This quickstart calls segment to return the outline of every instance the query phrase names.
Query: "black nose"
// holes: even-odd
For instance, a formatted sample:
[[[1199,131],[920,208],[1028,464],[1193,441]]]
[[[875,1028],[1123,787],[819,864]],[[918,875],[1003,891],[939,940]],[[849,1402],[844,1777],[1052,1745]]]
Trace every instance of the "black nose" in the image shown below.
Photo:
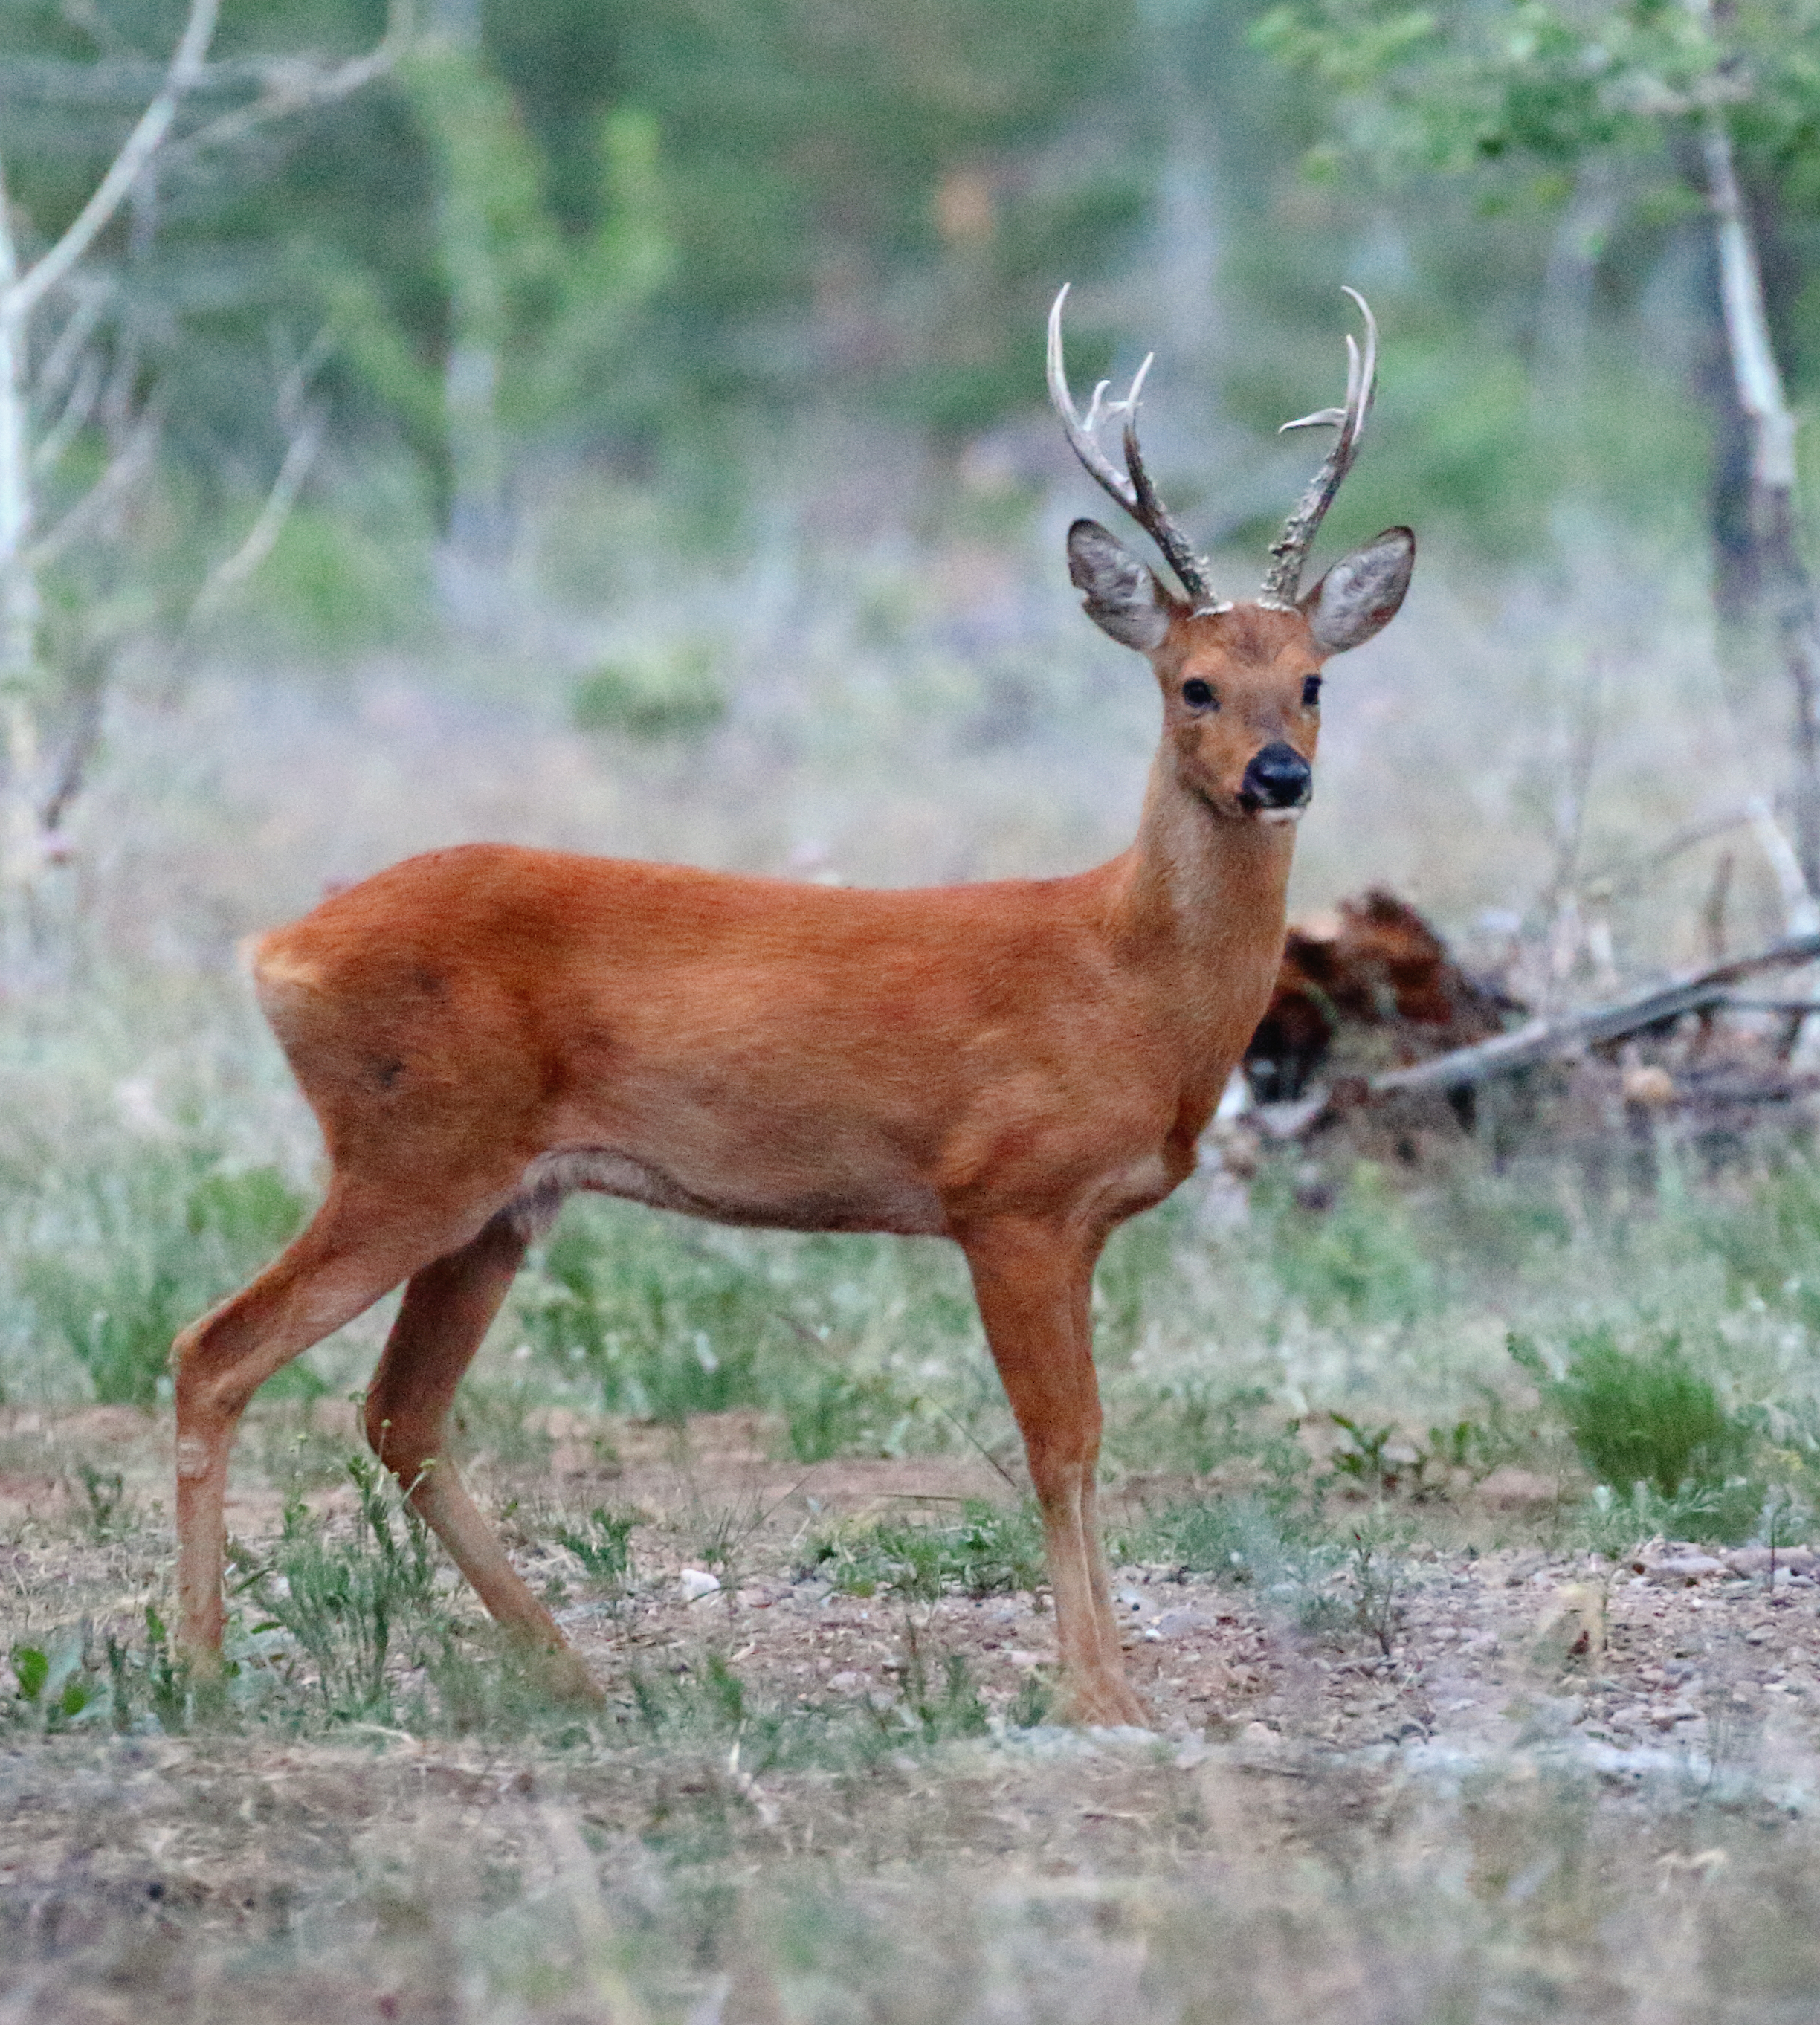
[[[1247,768],[1241,783],[1241,798],[1248,806],[1259,808],[1292,808],[1307,803],[1311,794],[1311,770],[1307,761],[1289,745],[1279,741],[1265,747],[1254,756]]]

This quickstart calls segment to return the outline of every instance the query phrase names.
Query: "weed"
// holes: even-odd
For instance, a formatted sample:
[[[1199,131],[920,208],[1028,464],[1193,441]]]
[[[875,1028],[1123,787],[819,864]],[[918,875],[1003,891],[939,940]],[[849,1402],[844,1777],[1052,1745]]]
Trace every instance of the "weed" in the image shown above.
[[[1329,1417],[1342,1431],[1346,1440],[1329,1457],[1333,1468],[1341,1475],[1379,1494],[1396,1490],[1414,1459],[1406,1446],[1402,1456],[1394,1456],[1389,1452],[1398,1431],[1390,1424],[1370,1428],[1337,1411]]]
[[[1400,1564],[1389,1551],[1392,1538],[1378,1517],[1351,1527],[1346,1572],[1352,1594],[1352,1615],[1356,1628],[1377,1645],[1385,1657],[1391,1656],[1399,1615],[1398,1596],[1401,1577]]]
[[[811,1464],[846,1454],[890,1454],[899,1443],[903,1424],[914,1411],[914,1401],[906,1401],[887,1374],[860,1376],[838,1366],[811,1370],[801,1382],[791,1388],[784,1408],[788,1454],[795,1461]]]
[[[1263,1448],[1255,1424],[1256,1417],[1270,1401],[1270,1391],[1259,1385],[1225,1390],[1198,1377],[1186,1377],[1120,1400],[1123,1409],[1109,1431],[1108,1448],[1121,1460],[1139,1464],[1148,1470],[1178,1470],[1205,1476],[1236,1459],[1256,1457]]]
[[[421,1660],[436,1619],[434,1572],[427,1530],[413,1509],[397,1505],[388,1477],[376,1461],[355,1455],[346,1465],[356,1496],[355,1528],[351,1540],[330,1539],[300,1498],[285,1508],[281,1537],[268,1566],[254,1570],[242,1584],[268,1620],[256,1630],[284,1630],[294,1639],[314,1670],[314,1685],[325,1712],[340,1720],[389,1713],[386,1670],[396,1641],[403,1643],[414,1661]]]
[[[1054,1702],[1052,1683],[1035,1668],[1026,1672],[1006,1711],[1006,1722],[1014,1728],[1033,1728],[1046,1722]]]
[[[940,1686],[933,1685],[920,1632],[907,1612],[903,1622],[904,1652],[899,1700],[873,1712],[882,1725],[895,1718],[930,1744],[983,1733],[988,1728],[988,1716],[964,1654],[948,1654],[942,1660]]]
[[[97,1683],[86,1662],[90,1642],[89,1628],[86,1623],[46,1646],[18,1644],[12,1648],[8,1656],[14,1674],[16,1712],[31,1727],[53,1733],[67,1729],[96,1711]]]
[[[175,1735],[188,1729],[193,1699],[186,1670],[172,1653],[166,1629],[155,1608],[148,1606],[145,1614],[147,1640],[142,1653],[134,1651],[110,1632],[97,1652],[92,1627],[86,1619],[40,1644],[16,1643],[9,1654],[16,1688],[10,1707],[0,1704],[0,1719],[9,1718],[47,1734],[105,1725],[122,1733],[146,1726],[136,1713],[142,1698],[147,1724]]]
[[[86,1462],[79,1465],[77,1475],[84,1494],[85,1507],[83,1516],[91,1538],[99,1543],[115,1539],[131,1531],[134,1521],[122,1472],[104,1472]]]
[[[597,1505],[579,1527],[561,1522],[551,1530],[551,1538],[577,1557],[590,1578],[616,1596],[623,1593],[631,1579],[631,1535],[645,1516],[635,1509],[611,1510]]]

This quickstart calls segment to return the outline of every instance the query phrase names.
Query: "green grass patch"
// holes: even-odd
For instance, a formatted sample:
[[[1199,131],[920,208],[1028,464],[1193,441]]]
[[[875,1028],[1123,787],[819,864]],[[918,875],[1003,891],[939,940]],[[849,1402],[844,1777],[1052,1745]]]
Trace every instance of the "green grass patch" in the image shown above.
[[[1046,1577],[1041,1527],[1033,1506],[1002,1507],[980,1500],[969,1500],[958,1518],[945,1522],[888,1518],[829,1530],[811,1541],[809,1565],[843,1593],[866,1597],[886,1591],[906,1601],[932,1601],[948,1592],[976,1597],[1035,1589]]]
[[[42,1330],[61,1345],[83,1369],[97,1402],[149,1407],[159,1398],[175,1335],[254,1275],[303,1226],[307,1204],[275,1167],[228,1170],[204,1148],[153,1153],[78,1180],[45,1218],[39,1234],[13,1260],[14,1280]],[[293,1367],[286,1390],[321,1390],[306,1367]]]

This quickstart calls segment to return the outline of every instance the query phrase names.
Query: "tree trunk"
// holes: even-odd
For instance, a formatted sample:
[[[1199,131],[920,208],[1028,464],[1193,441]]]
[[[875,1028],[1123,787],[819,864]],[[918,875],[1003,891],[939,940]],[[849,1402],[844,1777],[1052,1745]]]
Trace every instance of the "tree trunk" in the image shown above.
[[[1723,115],[1715,109],[1708,113],[1702,143],[1707,188],[1713,213],[1725,327],[1737,399],[1751,436],[1751,527],[1759,579],[1789,680],[1794,708],[1795,825],[1797,854],[1810,891],[1820,891],[1820,615],[1801,552],[1796,499],[1796,428],[1771,341],[1757,252]]]
[[[0,711],[4,713],[0,729],[0,973],[12,974],[20,952],[30,888],[36,872],[37,828],[32,797],[39,768],[37,711],[39,594],[28,553],[31,517],[27,344],[24,319],[11,313],[10,300],[19,273],[3,171],[0,167]]]

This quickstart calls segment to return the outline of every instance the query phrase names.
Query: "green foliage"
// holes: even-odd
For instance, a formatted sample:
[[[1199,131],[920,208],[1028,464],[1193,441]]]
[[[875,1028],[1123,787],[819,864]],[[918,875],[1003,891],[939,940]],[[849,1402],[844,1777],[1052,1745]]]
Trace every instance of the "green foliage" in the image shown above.
[[[347,508],[304,502],[291,513],[270,554],[246,589],[237,594],[231,609],[242,627],[249,616],[270,627],[275,635],[310,656],[333,661],[362,649],[400,642],[421,629],[428,606],[427,573],[421,568],[429,528],[394,519],[383,533]]]
[[[627,1207],[575,1204],[533,1261],[514,1294],[517,1324],[542,1362],[594,1391],[605,1410],[679,1424],[692,1414],[758,1405],[781,1413],[789,1454],[807,1463],[844,1452],[896,1453],[947,1428],[921,1377],[929,1347],[955,1348],[974,1333],[970,1304],[951,1263],[857,1238],[718,1244],[682,1221]],[[868,1354],[864,1340],[888,1316],[895,1319],[889,1356]]]
[[[1797,1154],[1785,1159],[1741,1200],[1711,1201],[1698,1217],[1699,1235],[1717,1251],[1726,1263],[1734,1291],[1789,1310],[1811,1330],[1820,1326],[1820,1168],[1811,1158]]]
[[[787,1450],[792,1460],[810,1465],[844,1454],[892,1453],[896,1431],[901,1428],[914,1402],[907,1402],[888,1373],[857,1374],[844,1367],[805,1364],[800,1375],[788,1384],[784,1405]]]
[[[894,1710],[878,1712],[882,1718],[894,1715],[918,1733],[925,1744],[934,1744],[984,1733],[988,1727],[988,1715],[964,1655],[950,1653],[943,1656],[939,1686],[931,1678],[928,1656],[924,1652],[921,1635],[914,1623],[906,1616],[903,1627],[905,1645],[900,1700]]]
[[[948,1523],[884,1519],[825,1532],[811,1543],[810,1564],[844,1593],[869,1597],[884,1589],[906,1601],[932,1601],[951,1590],[973,1596],[1032,1589],[1045,1578],[1041,1526],[1031,1506],[1003,1507],[969,1499],[958,1520]]]
[[[42,1238],[21,1252],[14,1271],[39,1326],[65,1346],[86,1371],[97,1401],[149,1407],[157,1397],[173,1336],[264,1265],[302,1226],[305,1202],[275,1167],[228,1171],[204,1150],[153,1152],[78,1182],[61,1215],[46,1218]]]
[[[1620,1349],[1609,1328],[1569,1336],[1563,1377],[1553,1376],[1534,1342],[1517,1335],[1509,1338],[1509,1352],[1564,1420],[1583,1460],[1598,1480],[1621,1491],[1641,1481],[1671,1498],[1689,1483],[1704,1487],[1720,1483],[1747,1457],[1749,1431],[1724,1408],[1713,1385],[1691,1367],[1678,1333],[1672,1332],[1634,1355]]]
[[[1230,1389],[1216,1380],[1194,1376],[1171,1380],[1160,1385],[1120,1388],[1118,1409],[1106,1429],[1107,1451],[1122,1463],[1149,1471],[1170,1471],[1204,1476],[1236,1459],[1252,1457],[1270,1450],[1275,1437],[1260,1430],[1258,1421],[1270,1405],[1270,1392],[1259,1385]]]
[[[83,1490],[86,1509],[84,1516],[91,1537],[98,1542],[119,1538],[131,1530],[135,1522],[122,1472],[103,1472],[85,1461],[79,1466],[78,1476]]]
[[[756,1403],[760,1397],[757,1369],[759,1347],[780,1329],[767,1288],[734,1262],[682,1241],[660,1246],[632,1219],[583,1218],[571,1213],[543,1248],[535,1274],[522,1281],[517,1296],[520,1321],[535,1350],[570,1376],[592,1380],[605,1410],[679,1423],[689,1415]]]
[[[715,728],[725,718],[728,702],[710,648],[685,641],[649,663],[609,663],[581,679],[572,693],[571,715],[576,729],[585,732],[615,734],[644,742],[685,742],[701,738]]]
[[[1275,1212],[1270,1266],[1286,1292],[1319,1321],[1349,1320],[1363,1323],[1406,1321],[1434,1308],[1440,1292],[1437,1273],[1424,1249],[1407,1206],[1378,1167],[1362,1161],[1355,1168],[1331,1208],[1303,1211],[1279,1196],[1266,1206]]]
[[[186,1668],[173,1656],[167,1634],[156,1609],[149,1605],[145,1612],[146,1637],[143,1650],[127,1647],[110,1633],[99,1650],[88,1621],[64,1629],[40,1645],[17,1641],[7,1655],[14,1674],[14,1692],[9,1703],[0,1703],[0,1726],[9,1722],[47,1734],[105,1726],[123,1733],[149,1728],[177,1735],[189,1727],[192,1695]]]
[[[1800,45],[1809,18],[1798,6],[1772,6],[1725,19],[1653,0],[1624,0],[1570,9],[1538,0],[1505,0],[1498,6],[1409,9],[1386,0],[1316,0],[1270,9],[1252,31],[1258,46],[1332,90],[1381,95],[1390,116],[1373,130],[1380,148],[1410,163],[1450,169],[1522,153],[1547,164],[1573,163],[1592,150],[1618,146],[1653,149],[1664,119],[1686,119],[1702,101],[1702,88],[1745,53],[1770,61],[1766,98],[1774,103],[1807,67]]]
[[[631,1578],[631,1534],[645,1519],[638,1510],[613,1510],[596,1506],[579,1526],[561,1523],[552,1530],[551,1538],[577,1557],[590,1578],[616,1594],[623,1591]]]
[[[313,1686],[325,1714],[337,1720],[384,1717],[392,1709],[387,1668],[398,1649],[412,1663],[421,1663],[439,1626],[434,1565],[427,1531],[413,1509],[399,1501],[389,1476],[376,1461],[357,1456],[348,1460],[346,1473],[356,1495],[352,1535],[344,1539],[329,1533],[300,1499],[286,1507],[281,1537],[268,1564],[251,1570],[241,1585],[268,1620],[261,1628],[289,1633],[314,1673]]]

